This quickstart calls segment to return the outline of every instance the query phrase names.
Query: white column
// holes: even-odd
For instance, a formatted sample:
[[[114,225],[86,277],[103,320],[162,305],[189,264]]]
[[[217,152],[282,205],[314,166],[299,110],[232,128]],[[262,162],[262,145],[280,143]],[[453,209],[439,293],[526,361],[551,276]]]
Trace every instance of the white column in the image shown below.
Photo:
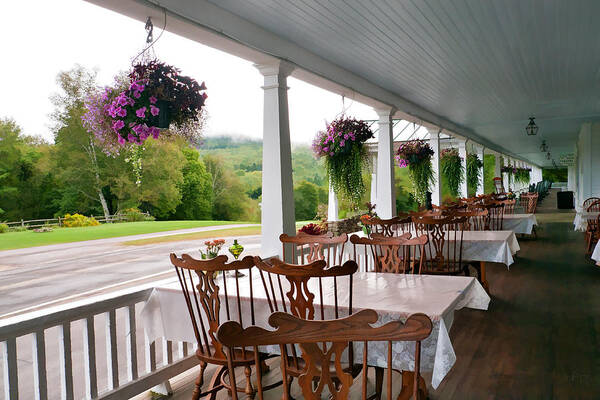
[[[432,191],[432,204],[437,205],[442,205],[442,200],[440,172],[440,153],[441,149],[440,142],[440,130],[429,130],[430,136],[430,146],[433,150],[434,154],[432,158],[432,165],[433,173],[435,181],[432,186],[431,193]]]
[[[494,177],[502,177],[501,170],[500,156],[499,152],[494,154],[495,158],[494,175]]]
[[[338,213],[338,200],[332,185],[331,186],[331,182],[329,185],[328,202],[328,221],[337,221],[339,220]]]
[[[278,238],[282,233],[295,234],[295,224],[291,150],[287,90],[287,78],[293,69],[292,65],[284,61],[280,61],[267,65],[255,65],[264,77],[263,143],[262,193],[261,216],[262,231],[261,244],[261,252],[263,256],[278,255],[282,258],[282,246]]]
[[[463,172],[463,179],[459,186],[459,198],[468,198],[468,193],[466,177],[466,159],[467,155],[466,148],[466,140],[458,140],[458,152],[461,159],[462,168]]]
[[[373,205],[377,203],[377,153],[373,153],[371,161],[372,163],[371,186],[370,184],[370,201]]]
[[[393,132],[392,116],[395,110],[393,109],[377,109],[376,111],[379,117],[379,130],[377,164],[377,193],[376,212],[380,218],[387,219],[394,217],[396,213],[395,183],[394,174]]]
[[[485,170],[483,164],[480,170],[480,176],[478,184],[476,190],[476,195],[480,195],[484,194],[484,172]],[[475,149],[477,157],[484,163],[485,157],[484,159],[485,153],[485,151],[483,146],[476,146]]]
[[[575,192],[576,190],[576,167],[573,165],[569,165],[568,168],[568,175],[567,190]]]

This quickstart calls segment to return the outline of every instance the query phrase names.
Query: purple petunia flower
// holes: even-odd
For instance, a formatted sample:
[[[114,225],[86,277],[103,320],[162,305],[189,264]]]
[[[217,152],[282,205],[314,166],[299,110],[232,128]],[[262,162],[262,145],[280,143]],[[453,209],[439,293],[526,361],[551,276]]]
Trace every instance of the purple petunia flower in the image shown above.
[[[133,96],[134,97],[137,99],[141,97],[141,93],[138,91],[134,91]]]
[[[112,126],[115,131],[117,131],[123,128],[125,124],[124,123],[122,120],[114,120]]]
[[[157,107],[153,105],[150,105],[150,111],[153,116],[157,116],[159,113],[160,109]]]
[[[149,101],[151,104],[155,104],[157,102],[157,98],[155,96],[151,96],[149,99]]]
[[[125,143],[125,139],[121,136],[119,134],[118,139],[118,143],[122,145],[126,144]]]
[[[116,111],[116,114],[121,117],[125,117],[127,114],[126,108],[118,107]]]
[[[344,147],[345,143],[345,141],[343,140],[340,141],[340,146],[343,147]]]
[[[140,109],[136,110],[136,116],[140,118],[144,118],[145,116],[146,111],[146,107],[141,107]]]
[[[159,133],[160,133],[160,129],[156,127],[150,127],[149,130],[152,135],[154,139],[158,139]]]

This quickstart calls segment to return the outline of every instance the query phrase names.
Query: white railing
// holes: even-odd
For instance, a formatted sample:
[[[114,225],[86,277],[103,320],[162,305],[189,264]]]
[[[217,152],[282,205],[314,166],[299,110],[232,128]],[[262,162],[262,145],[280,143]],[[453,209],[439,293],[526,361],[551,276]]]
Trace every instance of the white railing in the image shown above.
[[[136,317],[136,304],[138,312],[151,293],[151,288],[112,297],[103,297],[98,300],[76,305],[66,306],[44,313],[37,312],[0,321],[0,364],[3,370],[3,391],[5,400],[13,400],[26,398],[49,399],[49,389],[56,390],[60,386],[60,399],[84,398],[89,399],[120,399],[129,398],[162,384],[169,388],[168,379],[198,365],[193,352],[195,347],[188,343],[178,343],[175,350],[172,342],[163,340],[161,350],[162,364],[157,365],[157,348],[154,342],[150,343]],[[22,359],[19,355],[21,351],[25,354],[31,351],[31,368],[23,368]],[[47,339],[54,336],[58,343],[58,357],[47,356],[46,352],[56,349]],[[144,354],[146,369],[141,375],[138,366],[138,354],[141,350]],[[97,347],[104,347],[106,358],[105,363],[98,352]],[[61,382],[57,383],[48,374],[55,375],[58,368]],[[105,336],[105,344],[97,346],[97,337]],[[82,355],[73,350],[83,342]],[[187,310],[182,310],[182,318],[187,318]],[[117,321],[123,324],[122,329],[117,329]],[[95,320],[104,320],[98,325]],[[80,381],[82,372],[84,384]],[[74,389],[79,387],[81,394]]]

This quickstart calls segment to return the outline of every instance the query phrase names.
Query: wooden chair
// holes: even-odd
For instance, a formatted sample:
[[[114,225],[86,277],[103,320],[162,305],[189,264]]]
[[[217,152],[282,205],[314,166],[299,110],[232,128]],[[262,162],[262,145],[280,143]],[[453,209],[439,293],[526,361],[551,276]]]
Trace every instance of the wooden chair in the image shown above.
[[[420,272],[424,274],[447,275],[457,275],[463,273],[467,273],[466,266],[462,264],[463,232],[464,225],[467,221],[467,217],[461,217],[447,216],[442,218],[424,217],[414,217],[413,220],[417,235],[426,235],[428,239],[425,249],[425,259]]]
[[[411,238],[410,232],[398,237],[387,237],[380,234],[374,234],[369,238],[360,237],[356,235],[350,236],[350,242],[353,243],[355,254],[360,247],[366,249],[370,249],[370,255],[372,256],[374,267],[374,272],[385,273],[420,273],[425,257],[424,247],[427,242],[427,238],[425,235],[415,238]]]
[[[600,235],[600,223],[598,218],[587,218],[587,225],[585,234],[586,240],[586,255],[592,254],[593,250],[593,247],[598,240],[598,238]],[[587,208],[586,207],[586,212],[600,212],[600,199],[589,204]]]
[[[537,207],[538,193],[524,193],[520,195],[520,205],[523,209],[524,213],[529,213],[527,214],[535,213]]]
[[[505,200],[500,201],[504,206],[503,210],[503,214],[514,214],[514,210],[516,203],[516,199],[511,199],[513,200],[507,199]]]
[[[485,231],[488,223],[488,210],[484,209],[470,209],[466,211],[457,211],[451,214],[451,216],[458,217],[466,217],[467,221],[463,224],[462,229],[466,231]]]
[[[235,321],[242,326],[256,325],[254,306],[252,270],[255,264],[253,258],[249,256],[227,264],[228,257],[224,254],[209,260],[197,260],[185,253],[180,258],[171,252],[170,259],[175,268],[185,300],[198,346],[196,356],[200,362],[200,372],[195,384],[195,388],[192,396],[194,400],[209,395],[214,399],[218,391],[224,388],[233,390],[224,378],[227,369],[228,361],[221,342],[216,337],[217,329],[222,322]],[[268,355],[244,351],[236,355],[231,367],[244,367],[246,384],[242,391],[252,397],[255,393],[250,380],[251,367],[256,359],[264,361]],[[204,379],[204,373],[208,363],[218,366],[206,391],[201,392]],[[250,301],[242,301],[240,291],[240,282],[244,278],[249,286]],[[228,288],[228,278],[216,278],[218,273],[223,274],[227,271],[234,271],[235,288]],[[267,386],[265,390],[278,386],[280,382]],[[239,271],[245,271],[245,278],[240,277]],[[220,296],[221,284],[224,296]],[[223,299],[226,307],[221,307]]]
[[[346,371],[340,361],[345,350],[351,348],[352,342],[362,342],[363,346],[362,372],[360,391],[362,399],[381,398],[383,379],[383,373],[376,375],[376,394],[369,397],[367,393],[368,354],[369,342],[387,342],[387,378],[386,387],[388,400],[392,400],[393,384],[392,343],[399,341],[415,341],[415,365],[414,372],[406,375],[411,377],[410,382],[403,382],[399,398],[425,399],[427,395],[424,382],[420,375],[421,341],[430,336],[432,329],[432,321],[424,314],[413,314],[405,322],[393,321],[376,328],[372,326],[379,318],[374,310],[366,309],[346,318],[324,321],[309,321],[284,313],[274,313],[269,318],[269,323],[275,330],[268,330],[257,327],[244,328],[236,322],[227,322],[220,327],[217,334],[220,341],[226,344],[230,362],[230,374],[233,375],[236,356],[242,353],[240,349],[249,348],[248,352],[257,354],[258,346],[279,345],[281,353],[285,355],[287,345],[298,343],[307,364],[306,372],[301,375],[298,380],[304,398],[308,400],[320,400],[326,387],[334,400],[349,399],[354,377]],[[289,380],[289,365],[282,361],[281,366],[282,381]],[[257,382],[261,382],[260,360],[256,358],[255,363],[258,376]],[[290,400],[290,389],[284,384],[283,400]],[[263,390],[258,383],[258,398],[263,400]],[[233,400],[237,400],[237,391],[233,380],[234,389],[232,393]],[[333,371],[321,366],[335,364]]]
[[[587,210],[588,207],[594,203],[600,201],[600,198],[596,197],[590,197],[584,201],[583,206],[582,205],[583,210]]]
[[[338,318],[352,314],[352,299],[353,275],[358,269],[356,262],[350,260],[341,265],[326,268],[325,260],[318,260],[306,265],[288,264],[278,259],[274,258],[267,262],[259,257],[254,257],[254,262],[259,269],[271,312],[282,311],[293,315],[299,318],[311,320],[320,318],[321,320]],[[306,362],[296,354],[295,347],[292,345],[286,362],[290,377],[300,377],[306,370]],[[353,377],[358,374],[360,365],[351,362]],[[314,301],[316,291],[319,296],[319,312],[317,316]],[[324,288],[332,288],[333,299],[331,299],[331,294],[324,294]],[[341,286],[338,280],[344,278],[348,278],[347,285]],[[346,304],[340,304],[339,298],[347,299]],[[354,356],[351,350],[348,359],[353,360]],[[318,282],[311,287],[310,281]],[[282,283],[282,276],[287,281]],[[325,305],[333,300],[333,304]],[[291,380],[287,383],[291,386]]]
[[[361,217],[361,223],[362,223],[369,228],[369,235],[376,233],[377,234],[381,234],[387,237],[395,237],[411,231],[412,227],[412,220],[408,214],[401,214],[401,215],[388,219],[383,219],[376,217],[367,218]]]
[[[311,235],[303,233],[299,233],[298,235],[294,236],[283,234],[279,237],[283,247],[283,257],[286,261],[291,254],[292,264],[301,264],[310,263],[317,260],[325,260],[328,266],[338,265],[341,264],[345,244],[348,240],[348,236],[344,233],[338,236],[334,236],[330,233],[323,235]]]
[[[501,202],[495,201],[483,205],[482,208],[486,209],[488,212],[487,224],[484,230],[499,231],[503,230],[504,208],[505,205]]]

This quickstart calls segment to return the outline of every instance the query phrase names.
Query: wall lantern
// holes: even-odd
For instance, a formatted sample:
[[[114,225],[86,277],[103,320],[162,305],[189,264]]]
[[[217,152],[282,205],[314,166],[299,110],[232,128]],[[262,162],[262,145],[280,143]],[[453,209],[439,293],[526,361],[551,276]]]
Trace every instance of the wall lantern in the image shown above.
[[[540,148],[541,152],[546,152],[548,151],[548,147],[545,140],[543,140],[541,145]]]
[[[538,131],[539,127],[536,125],[534,121],[535,117],[529,117],[529,122],[525,129],[526,129],[527,135],[532,136],[536,135]]]

